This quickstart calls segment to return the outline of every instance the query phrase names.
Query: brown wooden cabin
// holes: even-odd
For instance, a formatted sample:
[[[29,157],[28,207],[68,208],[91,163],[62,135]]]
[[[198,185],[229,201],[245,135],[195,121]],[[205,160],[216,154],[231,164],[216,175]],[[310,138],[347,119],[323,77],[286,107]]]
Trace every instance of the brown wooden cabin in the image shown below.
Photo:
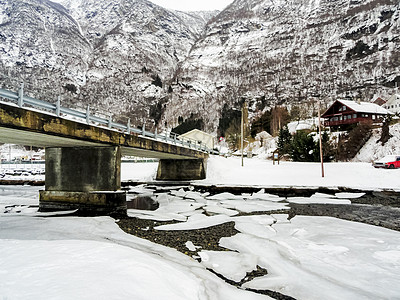
[[[344,127],[349,125],[358,123],[363,122],[380,123],[386,115],[391,114],[391,113],[382,107],[376,104],[367,102],[358,102],[346,100],[337,100],[321,115],[324,119],[324,125],[328,127]]]

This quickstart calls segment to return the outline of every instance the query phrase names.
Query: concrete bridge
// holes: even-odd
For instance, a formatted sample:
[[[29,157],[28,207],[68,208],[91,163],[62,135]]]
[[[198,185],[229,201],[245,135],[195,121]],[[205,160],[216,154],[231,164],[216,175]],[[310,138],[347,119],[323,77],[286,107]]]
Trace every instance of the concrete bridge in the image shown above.
[[[54,104],[29,97],[23,94],[23,85],[17,93],[0,88],[0,97],[15,103],[8,103],[0,102],[0,142],[40,147],[44,147],[46,152],[46,165],[45,190],[40,192],[40,199],[39,206],[41,211],[79,209],[82,213],[95,214],[126,214],[126,193],[120,190],[121,155],[157,158],[160,159],[157,174],[157,180],[185,180],[204,179],[206,175],[206,163],[210,150],[195,141],[182,140],[175,136],[163,135],[147,132],[143,129],[131,128],[129,120],[126,125],[113,122],[111,118],[104,119],[91,115],[88,107],[85,113],[61,107],[60,99]],[[38,111],[37,108],[48,111]]]

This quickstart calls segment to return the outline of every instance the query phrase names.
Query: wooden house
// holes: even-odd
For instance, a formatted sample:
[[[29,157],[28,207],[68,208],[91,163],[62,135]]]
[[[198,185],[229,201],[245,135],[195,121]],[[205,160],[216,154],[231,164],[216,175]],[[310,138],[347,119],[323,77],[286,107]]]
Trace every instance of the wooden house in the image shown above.
[[[380,123],[386,115],[391,114],[388,110],[376,104],[367,102],[358,102],[346,100],[336,100],[327,110],[321,117],[325,118],[324,125],[328,127],[345,127],[349,125],[358,123],[363,122]]]

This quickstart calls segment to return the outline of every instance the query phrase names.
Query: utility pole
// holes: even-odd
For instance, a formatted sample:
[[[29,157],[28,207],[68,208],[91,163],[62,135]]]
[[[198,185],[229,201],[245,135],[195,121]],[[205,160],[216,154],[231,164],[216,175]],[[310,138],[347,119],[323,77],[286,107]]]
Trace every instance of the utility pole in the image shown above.
[[[319,139],[320,153],[321,167],[322,177],[324,177],[324,169],[323,160],[322,143],[322,139],[321,124],[320,107],[320,101],[318,98],[318,110],[319,128]]]
[[[243,154],[244,142],[244,136],[243,138],[244,132],[244,106],[242,106],[241,111],[241,165],[243,168],[244,164]]]
[[[9,169],[11,169],[11,144],[7,145],[9,146]]]
[[[31,171],[33,169],[32,160],[32,146],[30,146],[30,163]]]

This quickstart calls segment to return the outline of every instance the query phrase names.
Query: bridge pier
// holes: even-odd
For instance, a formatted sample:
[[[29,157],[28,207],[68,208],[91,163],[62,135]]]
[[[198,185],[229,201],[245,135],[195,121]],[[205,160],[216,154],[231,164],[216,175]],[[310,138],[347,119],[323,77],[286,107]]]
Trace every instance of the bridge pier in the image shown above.
[[[126,193],[121,191],[121,150],[119,146],[107,146],[105,147],[62,147],[46,148],[46,162],[45,191],[40,191],[39,200],[39,211],[73,210],[78,209],[80,213],[90,215],[126,215]]]
[[[159,161],[156,179],[159,180],[171,180],[175,181],[184,180],[200,180],[206,178],[206,173],[207,159],[160,159]]]

